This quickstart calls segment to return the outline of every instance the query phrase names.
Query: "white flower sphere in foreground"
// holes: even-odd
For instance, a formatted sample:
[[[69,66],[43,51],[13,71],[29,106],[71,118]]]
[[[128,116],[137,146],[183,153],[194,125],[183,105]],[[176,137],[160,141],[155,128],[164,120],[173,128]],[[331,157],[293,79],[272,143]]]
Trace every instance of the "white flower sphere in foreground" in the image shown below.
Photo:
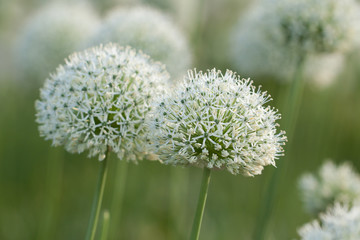
[[[125,153],[127,158],[135,160],[138,154],[145,153],[146,138],[144,122],[151,108],[151,101],[156,95],[161,93],[169,77],[163,65],[153,62],[149,57],[130,48],[123,48],[117,45],[110,44],[93,48],[71,55],[64,66],[60,66],[55,73],[47,79],[44,86],[41,90],[40,100],[36,102],[37,117],[40,133],[45,139],[52,140],[54,146],[64,145],[69,152],[82,152],[88,149],[90,157],[98,154],[100,161],[104,158],[108,147],[122,159]]]
[[[325,214],[320,214],[320,222],[316,220],[303,226],[298,232],[302,240],[358,240],[360,235],[360,205],[354,205],[353,207],[349,207],[346,205],[342,205],[337,203],[333,207],[329,208]]]
[[[93,38],[91,42],[100,43],[115,42],[121,45],[128,45],[137,49],[141,50],[152,58],[165,64],[168,71],[175,79],[185,74],[191,63],[191,56],[188,44],[184,35],[168,16],[161,12],[153,8],[147,7],[130,7],[128,8],[122,7],[109,12],[105,20]]]
[[[337,202],[350,204],[359,199],[360,199],[360,178],[359,174],[355,172],[350,164],[345,162],[337,167],[332,161],[326,161],[321,167],[317,175],[307,173],[302,176],[299,181],[299,187],[307,212],[315,214],[325,211],[328,206]]]
[[[162,98],[158,103],[151,123],[153,146],[160,159],[166,164],[205,167],[211,169],[226,169],[233,174],[242,174],[248,176],[261,174],[263,167],[270,164],[275,165],[275,159],[282,155],[285,139],[284,132],[277,133],[275,121],[281,117],[276,110],[268,106],[264,106],[270,99],[266,92],[262,92],[254,87],[249,79],[242,79],[234,73],[229,70],[224,74],[214,69],[205,73],[193,71],[189,71],[188,76],[173,93]]]
[[[21,78],[26,79],[35,79],[39,82],[43,82],[47,76],[49,72],[56,68],[59,64],[63,63],[65,58],[74,51],[81,50],[88,38],[93,34],[99,23],[98,15],[88,5],[82,4],[71,5],[63,3],[52,3],[37,11],[35,14],[28,19],[18,38],[16,49],[16,61],[20,71]]]

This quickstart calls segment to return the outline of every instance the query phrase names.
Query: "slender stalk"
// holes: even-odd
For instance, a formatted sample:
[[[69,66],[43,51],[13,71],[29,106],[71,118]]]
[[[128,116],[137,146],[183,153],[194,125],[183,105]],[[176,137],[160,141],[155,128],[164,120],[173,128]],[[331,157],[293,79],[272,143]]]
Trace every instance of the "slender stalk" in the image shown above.
[[[107,172],[108,171],[107,166],[107,159],[109,151],[108,149],[106,153],[105,159],[99,162],[100,166],[98,176],[98,180],[96,189],[93,201],[92,209],[86,236],[85,240],[94,240],[96,232],[101,206],[106,182]]]
[[[296,71],[295,71],[292,84],[284,107],[285,111],[284,118],[285,116],[284,126],[287,132],[288,141],[292,141],[294,131],[296,124],[300,108],[301,105],[305,82],[303,78],[303,74],[305,61],[305,56],[301,56],[298,58]]]
[[[193,2],[197,4],[197,8],[195,22],[193,25],[194,26],[192,30],[192,40],[195,51],[194,56],[197,56],[196,62],[202,62],[203,54],[203,47],[204,41],[202,41],[203,39],[204,31],[204,27],[205,21],[204,23],[205,11],[205,4],[206,0],[199,0]]]
[[[209,184],[210,182],[211,170],[205,167],[204,166],[203,174],[200,191],[196,212],[193,224],[192,229],[190,240],[198,240],[199,238],[202,220],[205,207],[208,189]]]
[[[178,240],[186,238],[182,230],[186,222],[187,206],[186,202],[184,198],[187,194],[188,180],[189,176],[188,175],[188,168],[180,168],[174,167],[170,170],[169,193],[169,224],[170,236],[167,238],[174,240]]]
[[[110,233],[111,239],[116,239],[118,235],[118,228],[122,209],[123,199],[125,189],[127,174],[128,166],[128,162],[124,160],[120,161],[119,159],[116,164],[115,176],[115,181],[112,200],[111,206],[110,211],[111,209],[111,218]]]
[[[63,153],[61,149],[55,148],[51,148],[49,155],[49,159],[47,168],[46,179],[46,199],[44,202],[44,209],[42,222],[37,239],[52,239],[51,235],[54,231],[57,224],[59,209],[60,202],[63,172]]]
[[[106,240],[108,238],[109,226],[110,218],[110,214],[108,210],[104,210],[103,212],[102,225],[102,230],[100,240]]]
[[[297,65],[296,69],[294,73],[292,84],[288,93],[284,107],[285,111],[283,115],[285,120],[283,125],[287,133],[286,134],[289,142],[292,140],[299,112],[304,88],[303,69],[305,61],[305,56],[300,56],[297,61]],[[272,175],[269,184],[266,189],[264,200],[260,206],[260,210],[255,228],[254,237],[253,239],[258,240],[263,240],[265,234],[267,225],[272,213],[274,206],[274,200],[278,190],[278,186],[280,181],[281,176],[286,168],[287,162],[289,161],[282,161],[277,164],[277,168]],[[290,149],[288,146],[287,151],[287,156],[289,156]]]

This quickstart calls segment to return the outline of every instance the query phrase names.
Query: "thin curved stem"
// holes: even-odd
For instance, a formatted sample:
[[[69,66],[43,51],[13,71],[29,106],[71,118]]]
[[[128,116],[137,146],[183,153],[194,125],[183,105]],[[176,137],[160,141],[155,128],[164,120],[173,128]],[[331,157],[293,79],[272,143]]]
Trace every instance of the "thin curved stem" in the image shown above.
[[[204,167],[202,180],[200,190],[199,198],[195,216],[192,229],[190,240],[198,240],[199,238],[202,221],[204,211],[207,197],[208,187],[210,182],[211,170],[205,167]]]
[[[115,182],[113,190],[113,194],[111,206],[110,211],[111,209],[110,235],[111,239],[116,239],[118,235],[119,223],[120,222],[123,203],[124,193],[126,185],[127,172],[128,168],[128,162],[124,160],[117,160],[116,164],[115,175]]]
[[[298,116],[301,104],[304,87],[303,70],[304,72],[305,56],[303,55],[298,57],[297,62],[296,69],[294,73],[293,80],[284,105],[285,112],[284,113],[284,128],[286,131],[288,141],[292,140]],[[269,183],[267,187],[264,199],[260,207],[260,211],[258,217],[253,239],[258,240],[263,240],[265,234],[267,225],[271,216],[274,206],[274,201],[278,190],[278,186],[282,175],[287,167],[287,161],[283,161],[278,164],[277,168],[272,175]],[[290,147],[286,149],[287,151],[287,155],[289,155]]]
[[[63,162],[64,164],[63,154],[62,150],[57,148],[54,149],[52,148],[49,153],[49,159],[47,169],[46,184],[47,182],[46,190],[47,194],[46,196],[46,200],[44,204],[44,210],[42,222],[37,239],[43,240],[47,239],[51,239],[51,235],[54,231],[57,224],[58,219],[59,215],[59,209],[61,193],[61,188],[63,181]]]
[[[109,226],[110,218],[110,214],[108,210],[104,210],[103,212],[102,225],[102,230],[100,240],[106,240],[108,238]]]
[[[106,182],[107,172],[107,160],[109,151],[108,149],[106,153],[105,159],[99,162],[100,166],[98,176],[98,180],[96,190],[94,195],[92,209],[86,236],[85,240],[94,240],[96,233],[97,226],[99,218],[104,191]]]

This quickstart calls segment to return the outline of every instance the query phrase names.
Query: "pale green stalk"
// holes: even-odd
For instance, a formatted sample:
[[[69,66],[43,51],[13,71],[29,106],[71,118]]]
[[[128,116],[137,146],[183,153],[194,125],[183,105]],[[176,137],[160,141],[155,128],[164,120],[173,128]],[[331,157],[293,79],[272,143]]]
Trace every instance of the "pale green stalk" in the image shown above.
[[[46,197],[44,203],[44,211],[42,220],[39,231],[38,239],[52,239],[51,233],[53,233],[56,225],[56,221],[58,217],[60,201],[63,172],[63,153],[62,149],[55,148],[50,150],[46,174],[46,191]]]
[[[188,174],[188,168],[184,168],[172,167],[170,173],[170,179],[169,188],[170,198],[169,202],[170,204],[169,209],[170,207],[169,215],[170,213],[169,229],[171,229],[170,235],[170,239],[177,240],[184,239],[183,226],[185,225],[186,221],[187,206],[184,197],[187,196]]]
[[[202,57],[203,53],[203,49],[202,44],[204,43],[203,39],[204,29],[204,22],[203,20],[205,8],[205,1],[207,0],[198,0],[197,3],[197,7],[198,11],[196,11],[197,15],[196,21],[194,25],[194,27],[192,31],[192,40],[196,54],[193,55],[197,56],[196,62],[201,62]]]
[[[100,240],[107,240],[109,231],[110,214],[108,210],[104,210],[103,212],[102,225],[102,230]]]
[[[202,221],[204,211],[207,197],[208,187],[210,182],[211,170],[205,167],[204,167],[203,171],[203,175],[201,184],[199,198],[195,216],[193,224],[192,229],[190,240],[198,240],[199,238]]]
[[[107,160],[109,152],[108,149],[105,154],[106,154],[105,159],[99,162],[100,166],[98,176],[98,180],[96,189],[93,201],[92,209],[86,236],[85,240],[93,240],[95,239],[96,231],[102,203],[104,192],[105,187],[108,168],[107,167]]]
[[[123,201],[127,175],[128,166],[128,162],[124,160],[120,160],[116,161],[116,167],[114,179],[114,187],[112,201],[110,211],[111,209],[111,218],[110,233],[111,239],[117,239],[118,237],[118,232],[121,215]]]
[[[304,87],[303,71],[305,60],[305,56],[301,56],[298,58],[297,65],[296,70],[295,70],[292,83],[288,92],[284,108],[286,110],[283,115],[284,122],[283,125],[286,131],[288,141],[292,141],[295,128],[301,104]],[[274,200],[277,194],[279,182],[280,182],[281,176],[286,169],[289,158],[287,158],[277,163],[277,168],[272,175],[264,197],[261,205],[260,206],[260,210],[255,228],[254,237],[255,240],[263,240],[266,232],[266,228],[272,213],[274,206]],[[290,147],[288,147],[286,153],[288,157],[290,154]]]

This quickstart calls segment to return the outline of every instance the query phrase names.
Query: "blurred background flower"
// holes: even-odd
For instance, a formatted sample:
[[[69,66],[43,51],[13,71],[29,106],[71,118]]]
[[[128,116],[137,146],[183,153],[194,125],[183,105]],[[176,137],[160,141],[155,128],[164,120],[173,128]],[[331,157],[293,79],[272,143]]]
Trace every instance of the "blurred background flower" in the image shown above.
[[[355,240],[359,238],[360,232],[360,205],[355,205],[349,208],[349,205],[342,205],[338,203],[333,206],[328,208],[326,212],[320,215],[320,221],[316,220],[312,222],[305,225],[298,230],[299,234],[303,240],[335,240],[339,239],[346,240]]]
[[[15,46],[17,71],[22,85],[35,86],[41,85],[33,82],[42,83],[51,71],[54,71],[58,65],[64,63],[64,58],[76,50],[80,50],[85,47],[85,42],[93,33],[99,23],[98,15],[88,4],[70,4],[55,2],[43,7],[26,20],[27,22],[19,34],[17,46]]]
[[[230,54],[233,60],[233,65],[247,75],[263,77],[270,75],[280,80],[287,81],[291,80],[297,65],[297,56],[301,55],[305,56],[304,74],[306,79],[315,86],[322,88],[327,87],[336,80],[343,69],[345,53],[353,49],[359,42],[359,35],[360,17],[358,16],[359,6],[354,0],[349,0],[342,2],[331,0],[322,1],[312,0],[293,1],[289,0],[261,0],[254,3],[245,14],[240,15],[239,19],[233,28],[230,39]]]
[[[121,7],[111,10],[106,16],[104,22],[90,41],[90,45],[110,42],[114,42],[124,46],[128,45],[137,49],[141,50],[152,58],[165,64],[172,77],[171,79],[175,81],[179,79],[185,74],[191,63],[191,55],[187,39],[177,25],[164,13],[154,8],[141,6],[135,7]]]
[[[360,183],[360,175],[356,172],[354,170],[350,163],[345,162],[337,166],[331,160],[327,160],[320,168],[317,174],[313,174],[307,173],[301,176],[299,180],[299,187],[302,199],[305,205],[305,209],[310,213],[314,215],[325,211],[325,209],[337,202],[350,205],[360,199],[360,190],[358,187]]]

